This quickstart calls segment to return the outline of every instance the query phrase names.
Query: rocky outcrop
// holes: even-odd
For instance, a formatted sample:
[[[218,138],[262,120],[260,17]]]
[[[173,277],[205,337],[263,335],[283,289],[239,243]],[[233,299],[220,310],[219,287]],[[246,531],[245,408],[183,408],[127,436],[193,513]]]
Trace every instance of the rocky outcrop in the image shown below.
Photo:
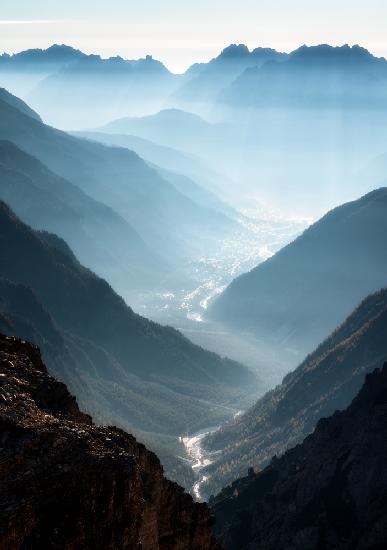
[[[219,548],[211,535],[211,520],[207,505],[196,503],[176,484],[166,480],[158,459],[133,437],[115,427],[100,427],[93,424],[89,416],[80,412],[75,399],[68,391],[65,385],[50,376],[42,362],[38,348],[15,338],[0,336],[0,438],[1,452],[0,475],[0,549],[134,549],[193,549],[202,550]]]
[[[273,458],[269,466],[259,473],[251,470],[249,476],[235,482],[216,497],[211,504],[216,515],[215,533],[228,549],[301,550],[347,549],[358,550],[387,548],[387,362],[383,368],[367,375],[363,388],[347,409],[319,421],[313,434],[307,437],[302,444],[289,451],[281,458]]]

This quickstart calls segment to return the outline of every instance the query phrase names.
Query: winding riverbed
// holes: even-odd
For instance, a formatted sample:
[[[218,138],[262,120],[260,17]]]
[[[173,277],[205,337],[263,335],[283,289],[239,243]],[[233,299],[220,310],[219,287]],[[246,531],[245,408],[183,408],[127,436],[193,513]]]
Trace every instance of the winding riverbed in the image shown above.
[[[182,436],[180,439],[184,445],[196,480],[192,488],[192,492],[197,501],[203,501],[202,488],[208,479],[208,476],[204,474],[203,469],[213,463],[216,458],[217,452],[210,452],[203,449],[202,444],[203,439],[208,435],[218,430],[222,426],[220,425],[215,427],[211,427],[198,432],[191,436]],[[233,416],[235,418],[243,412],[238,410]]]
[[[197,433],[192,436],[181,437],[181,441],[183,442],[195,476],[196,480],[192,488],[193,494],[198,501],[202,500],[201,487],[207,480],[207,476],[201,472],[204,468],[212,463],[213,459],[210,454],[203,449],[201,444],[203,439],[209,434],[217,430],[221,426],[217,426]]]

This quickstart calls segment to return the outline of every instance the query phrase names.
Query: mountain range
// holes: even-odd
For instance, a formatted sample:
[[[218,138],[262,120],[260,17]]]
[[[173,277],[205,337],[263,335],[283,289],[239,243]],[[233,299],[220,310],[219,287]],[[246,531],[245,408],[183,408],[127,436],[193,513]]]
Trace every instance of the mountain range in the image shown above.
[[[150,55],[132,60],[84,53],[69,46],[55,44],[49,48],[0,55],[0,84],[10,89],[0,88],[0,505],[0,549],[81,548],[155,550],[350,550],[380,550],[387,540],[387,267],[386,108],[387,61],[358,46],[303,46],[290,53],[233,43],[208,63],[195,63],[183,75],[174,74]],[[309,228],[281,249],[300,226]],[[208,505],[195,503],[182,487],[198,500],[208,499]],[[173,326],[160,325],[154,319],[167,319]]]
[[[84,127],[97,120],[101,124],[123,112],[127,114],[134,113],[138,109],[152,110],[162,105],[163,97],[167,97],[179,83],[179,77],[173,74],[160,62],[147,55],[144,59],[128,60],[117,56],[106,59],[94,54],[86,54],[70,46],[55,44],[46,49],[33,49],[10,55],[6,53],[0,56],[0,82],[2,86],[25,99],[44,115],[44,119],[51,124],[65,128],[78,127],[81,121]],[[55,108],[59,99],[63,107],[59,110]]]
[[[12,54],[3,53],[0,57],[0,84],[15,94],[25,97],[46,77],[51,74],[59,71],[68,64],[75,62],[87,56],[83,52],[66,45],[54,44],[46,49],[30,49]]]
[[[377,58],[359,45],[334,47],[325,44],[317,46],[302,46],[279,61],[274,59],[260,67],[254,67],[246,70],[232,82],[228,88],[221,92],[218,99],[222,102],[238,107],[244,107],[321,108],[353,109],[361,107],[371,109],[383,109],[386,104],[385,86],[387,77],[387,61],[383,58]]]
[[[122,113],[131,114],[138,112],[147,113],[161,107],[165,98],[176,88],[179,78],[168,71],[162,63],[149,56],[143,59],[133,61],[124,59],[118,56],[103,60],[99,55],[88,55],[80,58],[41,80],[29,94],[27,100],[38,110],[44,112],[45,118],[52,124],[67,129],[76,128],[105,123]],[[62,105],[61,111],[56,108],[58,100]]]
[[[3,86],[26,99],[40,112],[49,123],[67,129],[77,129],[98,123],[103,124],[114,118],[150,113],[166,107],[178,108],[207,113],[219,104],[237,107],[279,107],[370,108],[382,108],[385,103],[384,84],[387,72],[387,65],[384,58],[377,58],[359,45],[334,47],[324,44],[313,46],[303,46],[287,54],[268,48],[258,47],[250,51],[244,44],[230,44],[216,57],[205,63],[195,63],[182,75],[173,74],[159,61],[148,55],[144,59],[128,60],[118,56],[106,59],[94,54],[86,54],[69,46],[55,44],[45,50],[33,49],[10,55],[0,55],[0,76]],[[61,103],[61,111],[54,107],[59,99]]]

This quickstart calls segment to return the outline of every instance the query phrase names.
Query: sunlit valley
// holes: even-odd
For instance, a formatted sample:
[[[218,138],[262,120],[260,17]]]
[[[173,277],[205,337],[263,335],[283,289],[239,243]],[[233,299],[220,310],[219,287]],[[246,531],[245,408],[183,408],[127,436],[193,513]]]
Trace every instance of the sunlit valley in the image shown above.
[[[387,545],[387,370],[387,239],[387,60],[360,45],[302,45],[290,52],[260,46],[258,38],[255,49],[242,44],[227,45],[210,61],[193,63],[185,72],[175,73],[153,55],[132,59],[87,52],[66,43],[0,54],[0,411],[2,453],[0,501],[0,549],[44,548],[241,549],[379,549]]]

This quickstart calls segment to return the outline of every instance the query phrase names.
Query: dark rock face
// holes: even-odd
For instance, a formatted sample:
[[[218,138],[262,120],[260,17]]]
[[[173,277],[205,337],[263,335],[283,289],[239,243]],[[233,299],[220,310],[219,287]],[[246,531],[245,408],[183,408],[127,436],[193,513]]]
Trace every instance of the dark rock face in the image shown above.
[[[219,548],[211,534],[211,517],[205,504],[197,504],[176,484],[166,480],[157,457],[131,436],[116,428],[94,426],[90,417],[79,410],[74,397],[70,395],[65,385],[48,375],[37,348],[28,343],[13,338],[0,336],[0,435],[1,453],[0,476],[0,549],[42,548],[73,549],[214,549]]]
[[[306,438],[302,444],[289,451],[280,459],[274,458],[268,467],[258,474],[250,472],[250,476],[235,482],[216,497],[212,504],[216,517],[215,533],[228,549],[302,550],[315,549],[378,549],[387,548],[387,362],[383,368],[367,375],[363,388],[347,409],[319,421],[314,433]]]

